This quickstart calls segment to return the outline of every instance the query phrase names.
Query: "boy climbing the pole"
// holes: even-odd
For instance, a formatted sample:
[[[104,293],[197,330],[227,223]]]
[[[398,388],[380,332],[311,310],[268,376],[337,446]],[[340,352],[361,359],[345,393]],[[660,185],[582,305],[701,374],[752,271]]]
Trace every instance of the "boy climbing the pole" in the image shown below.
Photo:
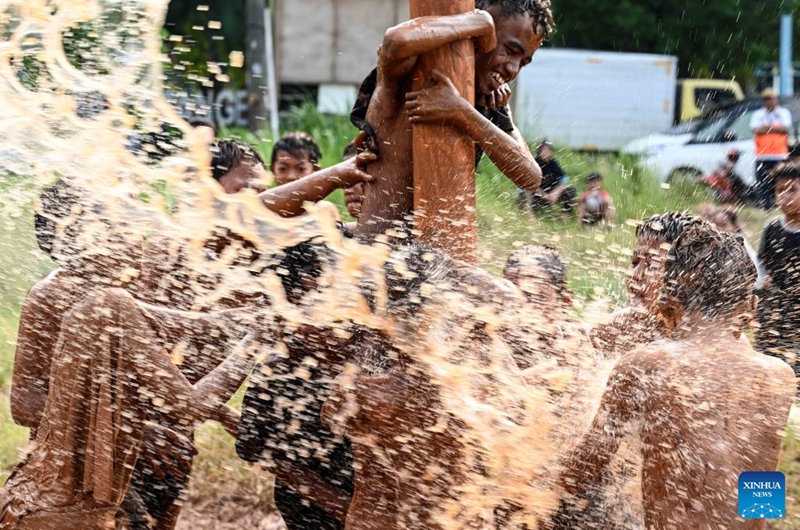
[[[475,11],[449,16],[420,17],[387,30],[378,52],[378,66],[363,83],[350,120],[362,131],[357,140],[359,150],[369,149],[381,157],[368,166],[368,172],[375,177],[375,182],[368,184],[356,232],[359,236],[370,239],[391,229],[407,231],[414,204],[414,182],[412,168],[412,124],[446,123],[454,126],[477,145],[478,153],[485,152],[501,171],[523,190],[537,190],[541,180],[541,172],[525,141],[514,124],[506,105],[510,92],[507,86],[531,60],[534,53],[547,38],[553,27],[553,19],[548,0],[477,0]],[[456,90],[452,80],[437,70],[432,73],[436,86],[411,92],[413,73],[420,55],[466,39],[475,39],[475,75],[470,86],[476,95],[474,106]]]

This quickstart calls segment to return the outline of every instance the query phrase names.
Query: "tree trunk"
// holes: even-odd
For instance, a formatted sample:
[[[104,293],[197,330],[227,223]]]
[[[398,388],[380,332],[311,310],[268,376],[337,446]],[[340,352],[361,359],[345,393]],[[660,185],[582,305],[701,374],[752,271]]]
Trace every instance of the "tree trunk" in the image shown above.
[[[477,223],[475,189],[475,143],[461,131],[446,124],[420,124],[413,127],[414,201],[416,240],[447,252],[454,257],[470,262],[476,262],[477,246]],[[463,97],[474,104],[475,54],[473,41],[465,40],[435,50],[420,57],[413,81],[413,91],[432,85],[430,73],[435,67],[450,78]],[[411,17],[457,14],[474,10],[475,0],[411,0]]]

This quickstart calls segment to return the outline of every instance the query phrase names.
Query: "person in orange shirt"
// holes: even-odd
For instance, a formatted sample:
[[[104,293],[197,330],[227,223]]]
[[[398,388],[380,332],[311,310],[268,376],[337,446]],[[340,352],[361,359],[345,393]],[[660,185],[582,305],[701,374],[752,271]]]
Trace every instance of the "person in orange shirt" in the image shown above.
[[[776,165],[788,157],[788,139],[792,126],[792,120],[791,113],[786,109],[778,105],[778,98],[776,92],[770,88],[766,88],[761,94],[765,105],[753,114],[750,123],[750,127],[754,134],[756,165],[756,183],[754,194],[756,205],[769,210],[775,206],[774,197],[774,183],[769,175]]]

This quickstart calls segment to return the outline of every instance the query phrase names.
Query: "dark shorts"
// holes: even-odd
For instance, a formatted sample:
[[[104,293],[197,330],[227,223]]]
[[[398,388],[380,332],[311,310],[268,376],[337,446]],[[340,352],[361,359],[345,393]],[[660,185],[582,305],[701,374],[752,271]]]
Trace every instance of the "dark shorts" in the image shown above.
[[[756,164],[755,173],[756,181],[753,192],[755,205],[764,209],[771,209],[775,207],[775,185],[771,175],[772,171],[782,160],[772,160],[756,159]]]
[[[279,478],[275,483],[274,496],[275,504],[289,530],[345,530],[344,524],[324,510],[314,505],[307,499],[297,494],[289,488],[281,485]]]

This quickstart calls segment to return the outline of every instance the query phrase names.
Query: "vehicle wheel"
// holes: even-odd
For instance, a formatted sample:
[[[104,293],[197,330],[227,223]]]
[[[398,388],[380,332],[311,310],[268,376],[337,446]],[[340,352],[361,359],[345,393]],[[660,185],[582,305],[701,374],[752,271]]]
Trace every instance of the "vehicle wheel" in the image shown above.
[[[695,184],[697,180],[702,174],[698,170],[690,168],[679,168],[672,171],[669,175],[667,181],[671,185],[677,185],[681,183],[688,183]]]

